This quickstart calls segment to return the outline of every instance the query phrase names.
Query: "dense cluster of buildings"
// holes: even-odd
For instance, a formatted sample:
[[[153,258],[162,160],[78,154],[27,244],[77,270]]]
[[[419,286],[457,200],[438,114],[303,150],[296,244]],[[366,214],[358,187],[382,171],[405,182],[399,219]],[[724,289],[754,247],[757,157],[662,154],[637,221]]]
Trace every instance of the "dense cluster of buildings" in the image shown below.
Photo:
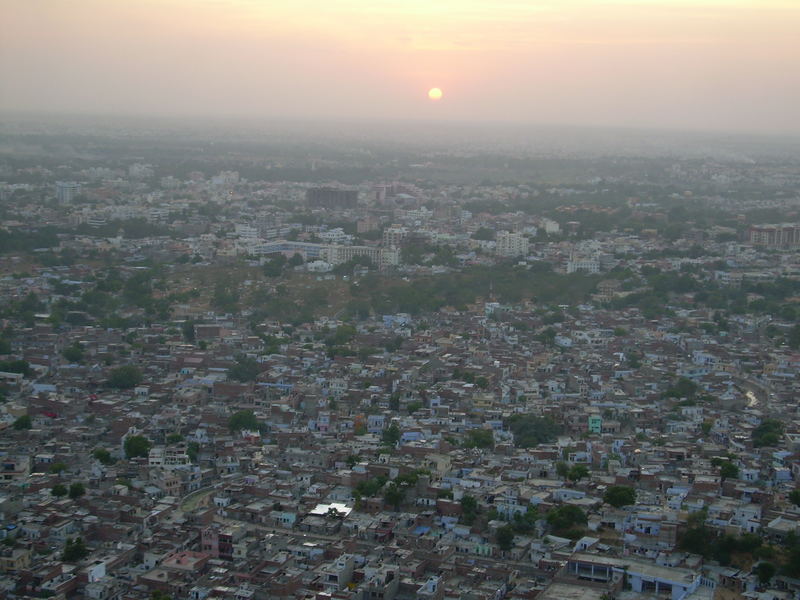
[[[156,170],[138,162],[125,174],[102,171],[99,184],[58,183],[55,205],[19,203],[5,226],[23,232],[34,222],[89,227],[60,237],[54,252],[72,252],[70,263],[46,266],[33,260],[38,252],[10,252],[1,257],[0,302],[13,307],[36,297],[43,305],[3,319],[0,425],[0,595],[11,598],[41,597],[134,600],[153,598],[404,600],[792,598],[800,593],[800,581],[783,570],[762,578],[756,555],[724,561],[687,545],[685,534],[700,527],[708,538],[754,536],[776,549],[799,533],[800,511],[792,496],[800,470],[800,417],[796,403],[800,354],[768,340],[791,331],[792,318],[750,310],[721,317],[692,291],[664,294],[669,311],[656,320],[638,305],[610,306],[642,291],[611,271],[680,273],[722,286],[797,277],[798,257],[768,232],[789,226],[754,226],[743,240],[724,228],[686,229],[676,242],[651,231],[611,231],[581,237],[580,226],[516,212],[472,214],[440,189],[437,201],[411,184],[371,184],[349,189],[293,184],[249,184],[229,170],[211,178],[163,178],[157,191],[141,186]],[[373,314],[353,323],[334,313],[294,325],[272,317],[253,324],[249,307],[236,313],[212,309],[205,295],[189,296],[165,318],[151,315],[134,327],[108,327],[83,314],[54,325],[47,311],[58,298],[90,298],[104,256],[112,256],[123,283],[135,278],[145,260],[163,263],[176,283],[194,268],[235,268],[236,260],[268,260],[277,253],[302,256],[308,285],[325,268],[365,257],[389,275],[407,277],[511,260],[522,265],[550,264],[556,272],[601,274],[591,296],[563,305],[499,302],[490,289],[474,303],[429,314]],[[134,219],[171,229],[138,236],[98,233],[108,223]],[[779,414],[781,427],[769,443],[759,443],[759,427]],[[311,220],[275,201],[307,201]],[[634,491],[630,502],[611,503],[609,491],[622,488]],[[133,368],[136,380],[119,382],[120,368]],[[498,185],[488,194],[528,193]],[[6,186],[5,193],[34,194],[35,190]],[[452,248],[444,264],[436,248]],[[74,203],[78,194],[89,196],[90,204]],[[120,316],[137,313],[123,305]]]

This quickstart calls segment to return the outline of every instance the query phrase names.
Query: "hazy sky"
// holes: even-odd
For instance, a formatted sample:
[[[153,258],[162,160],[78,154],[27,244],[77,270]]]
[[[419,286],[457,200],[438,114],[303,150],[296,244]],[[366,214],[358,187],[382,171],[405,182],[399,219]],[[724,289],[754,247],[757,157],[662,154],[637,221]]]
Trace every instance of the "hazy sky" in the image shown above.
[[[363,118],[517,121],[545,124],[617,125],[800,132],[800,0],[0,0],[0,110],[63,112],[309,118]],[[427,90],[436,85],[444,91],[443,101],[428,101]]]

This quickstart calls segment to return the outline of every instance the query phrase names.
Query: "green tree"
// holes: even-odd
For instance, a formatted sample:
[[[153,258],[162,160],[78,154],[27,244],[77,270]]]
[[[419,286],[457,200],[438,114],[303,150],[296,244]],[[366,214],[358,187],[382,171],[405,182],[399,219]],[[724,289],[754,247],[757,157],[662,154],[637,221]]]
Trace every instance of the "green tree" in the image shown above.
[[[570,468],[567,476],[571,481],[576,482],[581,479],[589,476],[589,469],[585,465],[581,464],[576,464],[571,467]]]
[[[108,466],[114,463],[115,461],[108,450],[103,448],[96,448],[92,454],[95,459],[99,461],[102,465]]]
[[[619,508],[623,506],[635,504],[636,496],[635,490],[631,487],[618,485],[609,487],[606,491],[603,498],[603,501],[617,508]]]
[[[549,511],[546,517],[547,523],[557,532],[566,532],[577,526],[587,525],[588,520],[584,512],[579,507],[572,505],[562,505]]]
[[[515,536],[513,527],[508,524],[497,529],[496,534],[496,542],[502,551],[509,551],[513,546],[513,541]]]
[[[665,396],[677,398],[693,398],[698,390],[698,386],[688,378],[681,377],[665,392]]]
[[[63,462],[56,462],[51,465],[49,472],[53,474],[59,474],[67,469],[67,465]]]
[[[70,485],[69,490],[69,499],[76,499],[84,495],[86,491],[84,485],[79,482],[75,482]]]
[[[260,423],[253,412],[249,410],[243,410],[235,412],[229,419],[228,424],[229,428],[233,431],[249,430],[254,431],[259,431],[261,427]]]
[[[193,320],[190,319],[185,321],[181,326],[182,333],[185,340],[189,343],[193,343],[196,341],[195,324]]]
[[[720,466],[720,475],[722,480],[730,479],[734,479],[738,478],[739,474],[739,468],[733,463],[729,461],[724,461]]]
[[[468,525],[472,525],[477,515],[479,508],[477,500],[473,497],[469,495],[463,495],[460,501],[460,504],[462,512],[462,521]]]
[[[405,495],[405,490],[394,482],[391,482],[386,488],[384,492],[384,502],[394,507],[395,510],[398,510],[404,499]]]
[[[255,381],[260,372],[260,367],[255,358],[249,357],[243,354],[236,356],[235,363],[228,371],[228,378],[243,382]]]
[[[776,572],[776,568],[771,562],[762,561],[757,564],[753,570],[762,586],[768,584]]]
[[[797,350],[800,346],[800,324],[797,324],[792,327],[787,337],[787,343],[793,350]]]
[[[29,363],[25,360],[8,360],[6,361],[0,361],[0,371],[23,374],[23,376],[28,377],[33,374],[33,370],[31,368]]]
[[[84,356],[84,352],[82,348],[78,342],[76,342],[71,345],[65,348],[62,352],[62,356],[71,363],[78,363],[82,362]]]
[[[567,478],[570,470],[569,466],[566,462],[562,461],[558,461],[555,466],[557,475],[563,479]]]
[[[274,254],[264,263],[263,270],[265,276],[272,278],[278,277],[282,275],[288,261],[283,254]]]
[[[192,462],[196,462],[198,456],[200,445],[196,442],[189,442],[187,445],[187,455]]]
[[[61,498],[67,495],[68,493],[67,487],[63,484],[58,483],[54,485],[51,489],[51,495],[52,495],[58,498]]]
[[[167,444],[175,444],[180,442],[184,439],[182,435],[179,433],[175,432],[170,434],[166,437],[166,440]]]
[[[146,437],[139,435],[129,436],[125,439],[124,446],[125,456],[129,459],[137,457],[147,457],[152,444]]]
[[[791,502],[797,506],[800,506],[800,489],[795,489],[790,492],[788,497],[790,501]]]
[[[411,402],[406,405],[406,410],[407,410],[409,414],[413,414],[422,408],[423,406],[422,402],[416,401],[415,402]]]
[[[87,556],[89,552],[82,539],[79,537],[74,540],[70,539],[67,540],[62,557],[65,562],[76,562],[81,560]]]
[[[30,416],[26,414],[19,417],[13,422],[13,428],[16,430],[28,430],[32,428],[32,421]]]
[[[522,448],[528,448],[537,446],[540,444],[549,443],[555,440],[562,430],[561,426],[548,417],[540,417],[533,415],[513,415],[507,419],[506,423],[514,437],[515,446]]]
[[[514,513],[511,525],[516,533],[523,535],[528,535],[534,532],[536,521],[539,519],[538,510],[535,506],[528,505],[524,513],[518,512]]]
[[[779,442],[784,431],[783,424],[779,421],[775,419],[766,419],[754,429],[751,433],[754,447],[773,446]]]
[[[478,428],[469,430],[464,441],[464,446],[468,448],[478,448],[485,449],[494,447],[494,437],[491,429]]]
[[[397,444],[400,439],[401,435],[401,431],[396,423],[392,423],[391,425],[382,432],[382,443],[386,445],[393,446]]]
[[[472,234],[472,239],[484,241],[489,241],[495,239],[496,232],[492,229],[481,227]]]
[[[133,365],[124,365],[111,370],[109,380],[109,385],[114,388],[119,389],[132,389],[141,383],[143,378],[142,374],[139,368]]]
[[[713,423],[709,421],[705,421],[700,424],[700,428],[703,435],[708,435],[713,427]]]

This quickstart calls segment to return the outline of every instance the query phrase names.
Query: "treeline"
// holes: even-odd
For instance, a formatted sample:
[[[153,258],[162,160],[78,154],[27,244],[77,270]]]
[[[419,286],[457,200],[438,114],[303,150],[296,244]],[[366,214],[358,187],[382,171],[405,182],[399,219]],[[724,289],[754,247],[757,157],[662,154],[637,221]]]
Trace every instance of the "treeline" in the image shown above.
[[[362,280],[358,286],[351,286],[354,303],[352,308],[357,308],[360,302],[366,302],[375,314],[390,314],[402,311],[414,315],[426,312],[435,312],[448,305],[462,310],[479,298],[487,298],[493,294],[501,303],[516,303],[527,299],[545,303],[564,303],[571,304],[586,299],[595,289],[600,277],[583,273],[563,274],[554,273],[548,265],[534,269],[502,263],[493,267],[472,267],[456,273],[450,273],[433,277],[423,277],[409,281],[372,274]]]
[[[25,231],[0,229],[0,254],[15,252],[26,252],[41,248],[50,248],[59,245],[58,232],[57,228],[50,226],[45,226],[32,231]]]

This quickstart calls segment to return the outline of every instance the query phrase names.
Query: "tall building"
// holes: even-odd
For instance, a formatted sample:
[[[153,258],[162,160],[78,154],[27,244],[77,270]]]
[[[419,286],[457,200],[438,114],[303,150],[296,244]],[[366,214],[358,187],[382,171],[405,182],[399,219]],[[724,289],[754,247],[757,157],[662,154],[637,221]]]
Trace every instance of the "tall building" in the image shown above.
[[[528,254],[529,245],[527,237],[520,233],[513,233],[505,231],[500,231],[496,237],[496,245],[495,250],[497,255],[508,257],[524,256]]]
[[[66,205],[72,203],[75,197],[80,193],[81,187],[79,183],[72,181],[60,181],[56,183],[56,197],[59,205]]]
[[[307,204],[311,206],[325,208],[355,208],[358,200],[358,191],[349,189],[324,187],[318,188],[311,188],[307,190],[306,195]]]
[[[750,227],[748,233],[748,239],[751,244],[770,247],[795,247],[800,246],[800,224],[794,223],[784,223],[782,224],[769,224],[755,225]]]
[[[396,224],[393,224],[392,226],[384,230],[383,235],[383,244],[387,247],[399,247],[407,236],[409,232],[407,228]]]

